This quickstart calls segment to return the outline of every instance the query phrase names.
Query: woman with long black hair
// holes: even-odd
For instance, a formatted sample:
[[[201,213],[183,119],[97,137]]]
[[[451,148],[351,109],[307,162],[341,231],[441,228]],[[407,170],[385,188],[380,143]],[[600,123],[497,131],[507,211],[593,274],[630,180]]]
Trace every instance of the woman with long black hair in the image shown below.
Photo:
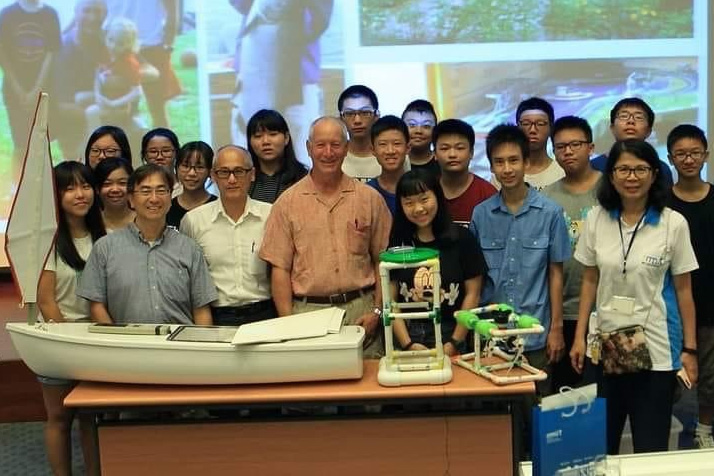
[[[255,179],[250,186],[249,195],[253,199],[270,203],[274,203],[280,194],[307,174],[307,168],[296,158],[288,125],[280,113],[274,110],[262,109],[255,113],[250,119],[247,125],[248,147],[256,170]]]

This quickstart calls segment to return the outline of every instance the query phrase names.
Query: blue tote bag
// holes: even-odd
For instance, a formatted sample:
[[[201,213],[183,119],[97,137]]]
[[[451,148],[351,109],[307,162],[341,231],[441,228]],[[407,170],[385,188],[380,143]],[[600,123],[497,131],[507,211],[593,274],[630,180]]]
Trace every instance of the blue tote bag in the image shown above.
[[[596,398],[590,402],[578,404],[574,399],[573,404],[566,407],[543,411],[540,406],[535,406],[532,411],[533,417],[532,448],[533,476],[547,476],[573,474],[595,474],[595,465],[606,458],[606,403],[604,398]],[[579,392],[575,390],[567,393],[574,394]]]

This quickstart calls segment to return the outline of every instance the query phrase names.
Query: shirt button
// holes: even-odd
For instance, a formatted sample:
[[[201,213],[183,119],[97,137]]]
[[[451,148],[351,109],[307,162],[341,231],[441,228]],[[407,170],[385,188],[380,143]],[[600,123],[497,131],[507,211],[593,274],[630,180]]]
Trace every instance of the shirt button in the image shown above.
[[[537,243],[537,241],[535,241],[534,240],[533,245],[536,245]]]
[[[157,306],[155,306],[155,309],[157,310],[160,308]]]
[[[515,237],[511,237],[511,241],[515,241]]]

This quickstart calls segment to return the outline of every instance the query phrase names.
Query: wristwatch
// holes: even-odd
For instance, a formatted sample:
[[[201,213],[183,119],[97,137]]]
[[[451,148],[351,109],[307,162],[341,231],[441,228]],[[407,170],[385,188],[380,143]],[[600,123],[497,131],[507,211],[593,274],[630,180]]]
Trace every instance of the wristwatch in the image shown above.
[[[382,310],[379,308],[375,307],[372,311],[378,318],[381,318],[382,314]]]
[[[682,349],[682,353],[684,353],[689,354],[694,356],[698,356],[698,350],[696,349],[691,348],[687,347],[683,347]]]

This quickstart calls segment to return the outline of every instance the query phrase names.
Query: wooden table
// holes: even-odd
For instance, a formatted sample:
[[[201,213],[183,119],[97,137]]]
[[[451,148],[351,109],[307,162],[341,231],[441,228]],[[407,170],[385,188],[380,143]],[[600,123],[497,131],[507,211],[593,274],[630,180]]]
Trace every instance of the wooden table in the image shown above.
[[[161,475],[229,474],[302,475],[329,471],[341,475],[419,475],[466,474],[517,475],[517,464],[520,459],[521,411],[524,402],[534,394],[534,384],[526,383],[499,387],[458,367],[454,367],[454,378],[449,384],[438,386],[381,387],[377,382],[377,361],[366,361],[362,380],[304,383],[227,386],[157,386],[82,382],[65,398],[65,405],[83,412],[98,414],[114,411],[153,412],[165,410],[230,408],[237,409],[331,406],[339,408],[338,415],[250,417],[231,420],[116,422],[99,422],[97,432],[102,475]],[[378,414],[357,413],[358,405],[383,405],[383,412]],[[419,413],[413,410],[428,403],[436,410]],[[386,410],[402,406],[406,411],[390,413]],[[462,408],[466,401],[477,408]]]

